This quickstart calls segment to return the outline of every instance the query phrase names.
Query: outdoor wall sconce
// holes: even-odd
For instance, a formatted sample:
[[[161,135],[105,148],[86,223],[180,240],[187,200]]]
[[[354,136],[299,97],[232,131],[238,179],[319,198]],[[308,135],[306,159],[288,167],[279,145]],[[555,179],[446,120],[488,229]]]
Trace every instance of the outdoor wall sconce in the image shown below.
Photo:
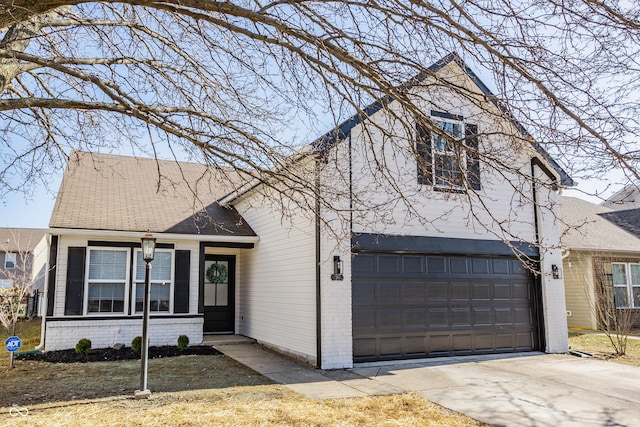
[[[562,277],[562,270],[556,264],[552,264],[551,268],[552,270],[552,275],[553,279],[561,279]]]
[[[334,255],[333,260],[334,266],[333,273],[331,276],[331,280],[342,280],[344,279],[343,272],[343,262],[340,257],[339,255]]]

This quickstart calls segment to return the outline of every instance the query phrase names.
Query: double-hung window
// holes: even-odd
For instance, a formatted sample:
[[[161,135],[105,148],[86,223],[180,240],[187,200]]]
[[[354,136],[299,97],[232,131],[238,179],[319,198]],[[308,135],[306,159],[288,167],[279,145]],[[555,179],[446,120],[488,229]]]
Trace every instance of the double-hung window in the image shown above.
[[[4,268],[7,269],[14,269],[16,268],[17,258],[17,254],[15,253],[5,253]]]
[[[89,250],[89,256],[87,272],[87,313],[124,313],[127,299],[128,267],[129,253],[128,249],[97,248]]]
[[[432,185],[435,190],[443,190],[464,191],[468,188],[475,190],[480,190],[480,167],[478,149],[477,125],[464,122],[462,116],[440,112],[432,111],[430,124],[416,122],[416,149],[418,156],[418,184]]]
[[[614,262],[612,265],[612,275],[614,290],[614,299],[616,308],[640,308],[640,264],[636,263],[618,263]]]
[[[150,277],[150,300],[149,311],[170,313],[172,304],[171,297],[173,294],[173,251],[169,250],[156,250],[153,261],[151,262]],[[135,255],[135,312],[140,314],[143,310],[144,292],[145,261],[143,260],[141,250],[136,250]]]

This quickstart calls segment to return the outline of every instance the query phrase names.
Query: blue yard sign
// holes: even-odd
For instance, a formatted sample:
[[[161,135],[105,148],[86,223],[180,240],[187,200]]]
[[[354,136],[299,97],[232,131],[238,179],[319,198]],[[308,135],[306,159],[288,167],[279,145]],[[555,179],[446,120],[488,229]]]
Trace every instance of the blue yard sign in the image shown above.
[[[6,346],[6,350],[10,352],[14,352],[18,350],[21,347],[22,343],[19,337],[15,336],[11,336],[5,340],[4,343]]]

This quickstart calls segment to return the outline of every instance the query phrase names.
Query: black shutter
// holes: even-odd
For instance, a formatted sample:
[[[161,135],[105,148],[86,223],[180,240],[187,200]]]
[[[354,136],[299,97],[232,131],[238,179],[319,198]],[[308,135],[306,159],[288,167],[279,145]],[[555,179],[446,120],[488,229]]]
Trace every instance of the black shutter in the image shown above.
[[[175,280],[174,287],[174,313],[189,313],[189,307],[190,263],[190,250],[175,250],[175,272],[174,276]]]
[[[52,235],[51,240],[49,258],[48,285],[46,298],[47,300],[47,309],[46,316],[53,316],[54,312],[56,292],[56,278],[57,264],[58,242],[58,235]]]
[[[478,127],[474,124],[466,124],[465,127],[467,154],[467,177],[470,187],[474,190],[481,190],[480,177],[480,168],[478,134]]]
[[[417,176],[418,184],[432,185],[433,181],[432,168],[431,135],[429,129],[418,123],[416,123],[416,141],[417,163]]]
[[[65,308],[64,315],[79,315],[83,314],[83,300],[85,273],[86,247],[68,247],[67,271],[66,284]]]

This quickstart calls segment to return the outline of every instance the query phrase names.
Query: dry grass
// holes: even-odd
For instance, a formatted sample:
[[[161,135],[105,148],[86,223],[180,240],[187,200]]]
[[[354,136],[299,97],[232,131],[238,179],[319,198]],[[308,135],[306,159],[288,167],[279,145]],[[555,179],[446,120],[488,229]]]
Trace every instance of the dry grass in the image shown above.
[[[16,369],[0,371],[0,380],[5,386],[0,391],[0,424],[7,423],[16,426],[205,426],[209,425],[292,426],[402,426],[406,425],[427,426],[477,426],[482,425],[474,420],[431,403],[414,394],[351,399],[317,400],[308,399],[280,385],[273,384],[268,379],[224,356],[183,356],[174,358],[150,360],[149,386],[153,393],[150,400],[134,400],[131,395],[139,383],[139,361],[64,364],[18,361]],[[29,409],[28,416],[11,417],[9,413],[13,404]]]
[[[480,426],[477,422],[461,415],[452,413],[413,394],[352,399],[323,400],[312,400],[306,399],[282,386],[274,385],[236,387],[220,390],[206,390],[171,393],[156,393],[147,401],[128,398],[115,398],[89,401],[67,402],[56,405],[38,405],[30,408],[29,416],[12,418],[12,425],[19,426],[158,426],[212,426],[216,425],[227,426],[394,426]]]
[[[16,360],[16,369],[9,370],[6,364],[0,367],[0,425],[25,426],[215,426],[406,426],[483,426],[479,422],[436,405],[414,394],[347,399],[311,400],[271,381],[246,367],[224,356],[179,356],[179,357],[149,360],[149,387],[153,392],[150,400],[136,400],[132,398],[133,392],[139,385],[140,361],[134,361],[61,364]],[[10,412],[14,404],[19,408],[28,408],[28,415],[11,417]]]
[[[602,359],[635,366],[640,366],[640,339],[630,337],[627,346],[627,354],[624,356],[615,356],[612,346],[608,338],[601,334],[580,334],[572,333],[569,339],[570,349],[583,351],[592,354],[596,357]]]

